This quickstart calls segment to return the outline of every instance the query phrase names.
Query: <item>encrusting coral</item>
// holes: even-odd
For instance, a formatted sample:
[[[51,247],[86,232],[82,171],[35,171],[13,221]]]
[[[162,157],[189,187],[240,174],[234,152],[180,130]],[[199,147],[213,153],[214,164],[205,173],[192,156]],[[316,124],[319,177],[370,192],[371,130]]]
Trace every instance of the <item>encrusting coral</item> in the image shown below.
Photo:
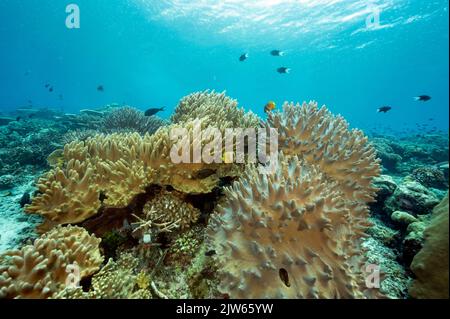
[[[411,269],[417,277],[409,289],[409,294],[415,298],[437,299],[435,298],[445,299],[449,298],[449,212],[449,198],[447,193],[446,197],[434,208],[431,222],[424,232],[425,236],[425,242],[423,247],[414,258],[411,265]]]
[[[68,266],[77,265],[81,279],[94,273],[98,270],[103,261],[99,248],[100,240],[93,235],[89,235],[87,231],[79,227],[69,226],[67,227],[57,227],[36,240],[34,244],[25,246],[20,250],[7,251],[2,258],[7,262],[0,266],[0,298],[47,298],[52,296],[65,288],[69,276]]]
[[[281,149],[288,155],[280,155],[276,172],[272,174],[261,174],[256,167],[249,167],[241,178],[230,188],[225,189],[226,200],[217,208],[208,225],[207,236],[208,245],[214,250],[221,280],[220,291],[232,298],[357,298],[377,296],[378,292],[365,287],[364,265],[365,259],[361,244],[364,232],[369,225],[367,202],[373,201],[374,189],[371,185],[372,177],[379,175],[379,162],[374,155],[374,151],[360,131],[347,131],[348,124],[340,117],[333,117],[326,108],[318,109],[315,103],[296,106],[285,104],[283,113],[269,115],[269,126],[279,129]]]

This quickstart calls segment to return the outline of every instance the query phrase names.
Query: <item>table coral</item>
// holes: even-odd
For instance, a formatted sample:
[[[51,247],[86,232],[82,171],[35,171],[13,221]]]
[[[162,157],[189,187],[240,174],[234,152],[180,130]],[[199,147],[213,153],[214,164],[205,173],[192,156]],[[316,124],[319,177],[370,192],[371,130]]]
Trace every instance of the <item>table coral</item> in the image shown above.
[[[36,240],[34,244],[25,246],[20,250],[9,251],[4,254],[5,264],[0,266],[0,298],[47,298],[64,289],[68,277],[67,266],[77,263],[81,279],[96,272],[103,261],[99,248],[100,239],[88,234],[83,228],[70,226],[68,227],[57,227]]]

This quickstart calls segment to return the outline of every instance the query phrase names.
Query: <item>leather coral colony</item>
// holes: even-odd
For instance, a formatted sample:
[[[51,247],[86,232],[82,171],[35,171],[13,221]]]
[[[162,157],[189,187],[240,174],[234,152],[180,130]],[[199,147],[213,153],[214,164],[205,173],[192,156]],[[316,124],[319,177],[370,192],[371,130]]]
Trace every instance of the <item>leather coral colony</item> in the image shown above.
[[[93,235],[89,235],[87,231],[79,227],[68,226],[70,227],[57,227],[36,240],[34,244],[25,246],[20,250],[11,250],[1,257],[7,261],[0,266],[0,298],[50,298],[67,286],[68,272],[68,266],[76,264],[79,271],[79,279],[89,276],[98,271],[103,261],[99,248],[100,240]]]
[[[257,116],[245,114],[242,110],[237,108],[237,103],[225,96],[214,93],[200,93],[187,97],[181,101],[176,113],[181,123],[160,128],[155,134],[142,136],[136,133],[128,133],[93,136],[84,141],[73,141],[64,147],[64,165],[53,169],[40,179],[38,186],[40,192],[26,209],[30,213],[38,213],[46,219],[42,229],[48,229],[59,224],[79,223],[97,214],[102,205],[114,208],[126,207],[136,195],[145,192],[145,188],[151,185],[170,186],[179,191],[190,194],[208,193],[219,184],[220,178],[237,176],[243,170],[240,164],[173,163],[170,152],[175,143],[171,138],[171,131],[175,129],[187,129],[186,135],[193,137],[183,141],[185,149],[193,149],[195,145],[201,145],[209,142],[192,133],[198,125],[202,130],[211,125],[222,130],[233,125],[258,125]],[[216,113],[223,105],[231,115],[219,119]],[[193,115],[194,106],[197,108]],[[209,173],[204,175],[205,169]],[[186,115],[192,118],[187,120]]]
[[[378,294],[366,289],[363,268],[365,262],[364,253],[360,245],[367,226],[368,202],[373,200],[375,190],[370,185],[371,179],[379,174],[379,164],[374,151],[360,131],[348,131],[348,124],[340,117],[333,117],[326,108],[319,109],[315,103],[301,105],[285,105],[282,113],[269,114],[268,126],[279,129],[281,151],[287,155],[280,155],[277,171],[271,175],[260,174],[256,168],[248,168],[244,175],[231,187],[225,190],[226,198],[213,216],[208,227],[208,244],[215,251],[221,280],[220,291],[234,298],[355,298],[370,297]]]

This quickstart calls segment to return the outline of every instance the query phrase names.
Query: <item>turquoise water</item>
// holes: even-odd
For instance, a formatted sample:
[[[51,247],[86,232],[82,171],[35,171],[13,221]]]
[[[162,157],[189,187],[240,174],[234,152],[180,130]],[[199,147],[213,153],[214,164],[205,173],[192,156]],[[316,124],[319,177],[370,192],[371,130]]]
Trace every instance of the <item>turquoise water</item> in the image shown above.
[[[448,130],[448,54],[448,2],[441,0],[388,0],[372,1],[350,0],[270,0],[252,1],[230,0],[221,1],[203,0],[196,1],[184,0],[159,1],[143,0],[73,0],[80,7],[81,29],[69,29],[65,26],[67,1],[41,0],[1,0],[0,5],[0,112],[10,111],[31,103],[35,107],[48,107],[71,112],[115,102],[128,104],[144,110],[150,107],[166,106],[163,117],[169,117],[178,100],[191,92],[208,89],[225,90],[244,107],[264,116],[264,106],[268,100],[274,100],[279,107],[285,100],[301,102],[312,99],[328,106],[335,113],[341,113],[352,125],[368,130],[384,130],[394,132],[417,127],[417,123],[431,123],[439,129]],[[378,9],[380,14],[379,25],[366,27],[366,18]],[[432,95],[432,100],[426,103],[415,102],[412,97],[421,94]],[[388,114],[376,113],[377,107],[388,105],[394,107]],[[282,75],[275,72],[280,65],[292,68],[291,73]],[[273,57],[268,53],[275,48],[286,52],[284,57]],[[239,55],[249,52],[249,59],[239,63]],[[44,88],[48,82],[55,88],[52,94]],[[100,83],[105,87],[104,93],[95,90]]]

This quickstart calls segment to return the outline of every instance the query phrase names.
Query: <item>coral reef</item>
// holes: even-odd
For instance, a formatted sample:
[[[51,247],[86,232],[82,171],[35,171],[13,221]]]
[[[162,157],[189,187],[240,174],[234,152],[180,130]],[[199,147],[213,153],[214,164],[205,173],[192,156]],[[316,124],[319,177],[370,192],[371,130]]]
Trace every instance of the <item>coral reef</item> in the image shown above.
[[[390,171],[397,171],[397,165],[401,162],[403,158],[398,154],[394,150],[391,144],[388,140],[381,138],[374,138],[373,141],[377,151],[377,156],[381,159],[383,167]]]
[[[441,189],[448,189],[448,175],[445,175],[443,171],[436,167],[419,167],[412,171],[411,177],[418,182],[427,187],[431,187]]]
[[[414,272],[417,276],[409,291],[414,298],[437,296],[436,289],[448,294],[448,287],[439,286],[437,275],[448,270],[436,260],[448,257],[448,200],[435,208],[448,188],[448,136],[435,135],[401,138],[379,137],[369,141],[362,131],[350,128],[346,121],[313,102],[300,104],[285,103],[280,111],[268,112],[266,122],[239,107],[237,101],[215,91],[203,91],[181,98],[169,123],[155,117],[146,117],[137,109],[116,104],[81,110],[79,114],[63,114],[51,111],[20,110],[0,125],[0,188],[0,298],[81,298],[85,299],[212,298],[371,298],[375,297],[408,298],[408,289]],[[224,132],[230,128],[277,129],[279,136],[279,152],[274,172],[264,174],[261,163],[230,163],[223,145]],[[379,265],[381,273],[381,287],[367,287],[368,266]],[[70,274],[67,270],[75,265],[80,267],[79,285],[66,284]],[[196,147],[214,161],[210,164],[195,160],[194,151]],[[189,158],[189,163],[173,161],[185,156]],[[170,135],[175,131],[182,131],[177,140]],[[210,147],[216,141],[222,142],[222,147]],[[43,235],[37,239],[35,224]],[[40,177],[35,188],[35,176]],[[221,140],[214,133],[219,131]]]
[[[412,284],[409,291],[411,295],[416,298],[438,298],[449,299],[449,199],[447,194],[440,204],[435,207],[430,224],[425,231],[425,244],[418,254],[414,257],[411,268],[417,277]]]
[[[413,215],[430,213],[434,206],[439,203],[439,200],[435,194],[431,191],[419,183],[408,179],[405,179],[402,183],[398,185],[392,196],[386,201],[386,206],[392,211],[399,210],[403,210],[412,213]]]
[[[64,164],[62,168],[57,167],[48,172],[38,183],[39,194],[33,198],[33,203],[26,208],[27,212],[39,214],[46,218],[48,228],[56,224],[78,223],[96,214],[101,206],[112,207],[126,207],[137,194],[145,193],[145,188],[152,184],[163,185],[169,185],[179,191],[186,193],[208,193],[218,185],[222,177],[237,176],[242,169],[242,165],[238,164],[214,163],[185,163],[175,164],[171,159],[171,148],[175,143],[170,136],[170,130],[178,125],[161,128],[155,135],[123,134],[97,135],[82,142],[72,142],[64,147]],[[191,139],[183,140],[184,147],[191,151],[195,144],[207,143],[198,136]],[[199,122],[195,121],[184,124],[190,136]]]
[[[47,298],[64,289],[68,279],[67,267],[74,264],[78,266],[80,279],[96,272],[103,261],[99,248],[100,240],[90,235],[82,228],[68,226],[70,227],[57,227],[36,240],[34,244],[25,246],[20,250],[7,251],[2,258],[6,260],[6,265],[0,266],[0,298]]]
[[[393,136],[385,136],[382,138],[377,137],[372,139],[374,145],[377,151],[378,156],[382,159],[382,165],[387,172],[404,175],[410,174],[414,169],[422,167],[427,167],[449,161],[449,151],[448,134],[418,134],[400,138]],[[443,169],[438,167],[438,169]]]
[[[163,120],[155,116],[147,117],[140,110],[127,106],[115,109],[108,114],[106,116],[103,120],[100,130],[106,133],[114,133],[123,132],[130,133],[136,132],[142,135],[148,134],[152,134],[158,130],[158,128],[167,124]]]

